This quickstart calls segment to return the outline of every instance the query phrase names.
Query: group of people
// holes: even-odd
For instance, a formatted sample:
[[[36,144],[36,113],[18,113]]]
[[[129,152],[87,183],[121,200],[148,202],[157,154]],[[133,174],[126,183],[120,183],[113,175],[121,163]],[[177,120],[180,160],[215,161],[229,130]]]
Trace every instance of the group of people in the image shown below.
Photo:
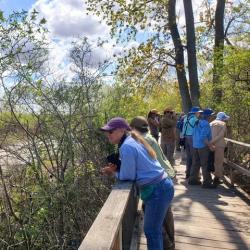
[[[224,112],[218,112],[216,116],[213,110],[209,108],[203,109],[203,110],[198,107],[193,107],[184,119],[183,126],[180,137],[184,138],[186,155],[186,176],[189,185],[202,185],[203,188],[216,188],[218,184],[220,184],[223,173],[223,163],[226,144],[224,139],[226,134],[226,123],[230,117]],[[212,180],[211,169],[208,168],[211,158],[209,157],[210,153],[214,154],[212,165],[214,166],[213,175],[214,173],[214,177]],[[203,182],[200,181],[200,167],[202,171]]]
[[[152,109],[148,114],[147,118],[140,116],[136,117],[129,123],[124,119],[120,117],[113,118],[105,125],[101,128],[111,144],[118,144],[118,159],[114,162],[110,161],[102,170],[102,173],[106,175],[114,175],[120,180],[127,180],[134,181],[138,187],[140,192],[140,196],[143,201],[144,219],[144,230],[147,240],[147,245],[149,250],[175,249],[174,232],[174,221],[171,209],[171,202],[174,196],[174,185],[172,180],[176,174],[173,167],[176,136],[177,117],[174,111],[170,108],[165,108],[162,117],[156,109]],[[225,122],[229,117],[223,112],[218,113],[215,120],[209,124],[209,120],[214,114],[211,109],[206,109],[202,110],[197,107],[193,107],[189,113],[185,116],[180,134],[180,138],[185,139],[185,143],[187,158],[187,163],[186,174],[189,179],[188,183],[191,185],[201,184],[199,172],[200,166],[202,169],[203,183],[203,187],[208,188],[219,183],[223,170],[221,166],[221,157],[224,152],[221,148],[225,147],[221,139],[225,134],[226,129]],[[215,151],[215,178],[212,180],[210,173],[206,168],[209,153],[209,149]],[[159,132],[161,133],[160,144],[158,144],[159,136]]]

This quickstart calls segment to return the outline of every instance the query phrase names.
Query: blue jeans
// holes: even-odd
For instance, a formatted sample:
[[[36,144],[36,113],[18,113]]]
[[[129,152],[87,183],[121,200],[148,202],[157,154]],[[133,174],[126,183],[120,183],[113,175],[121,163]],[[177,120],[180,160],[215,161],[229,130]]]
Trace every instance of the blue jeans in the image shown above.
[[[144,230],[147,240],[148,250],[163,250],[163,240],[162,233],[163,233],[162,229],[165,215],[174,195],[174,189],[172,181],[169,177],[154,185],[154,190],[150,196],[145,202],[144,226]]]

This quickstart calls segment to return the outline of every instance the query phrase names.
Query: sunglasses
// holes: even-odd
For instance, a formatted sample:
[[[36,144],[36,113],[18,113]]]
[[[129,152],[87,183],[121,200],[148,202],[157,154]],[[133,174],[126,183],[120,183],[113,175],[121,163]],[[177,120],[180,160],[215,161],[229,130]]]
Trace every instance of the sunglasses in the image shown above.
[[[112,134],[115,130],[115,129],[107,131],[105,131],[109,134]]]
[[[166,111],[165,113],[173,114],[173,112],[171,111]]]

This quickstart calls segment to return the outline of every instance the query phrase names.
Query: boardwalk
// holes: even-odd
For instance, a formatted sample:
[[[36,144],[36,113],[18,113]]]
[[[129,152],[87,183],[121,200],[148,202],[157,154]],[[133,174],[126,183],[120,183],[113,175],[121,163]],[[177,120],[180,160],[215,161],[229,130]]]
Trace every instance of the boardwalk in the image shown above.
[[[223,185],[214,190],[203,189],[199,186],[188,186],[184,177],[185,166],[180,164],[177,166],[178,174],[178,183],[175,187],[176,191],[173,203],[173,208],[175,220],[176,242],[176,249],[181,250],[198,250],[225,249],[250,250],[250,209],[249,202],[243,200],[232,190],[230,190],[227,186]],[[143,250],[147,249],[145,236],[142,232],[138,237],[139,245],[139,249]]]

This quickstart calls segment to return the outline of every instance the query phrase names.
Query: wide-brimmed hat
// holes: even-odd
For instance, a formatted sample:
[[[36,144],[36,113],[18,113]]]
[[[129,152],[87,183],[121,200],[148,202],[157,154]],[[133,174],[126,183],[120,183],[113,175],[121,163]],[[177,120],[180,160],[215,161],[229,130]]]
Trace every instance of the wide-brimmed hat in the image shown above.
[[[148,129],[148,122],[146,118],[142,116],[138,116],[134,118],[133,118],[131,122],[130,123],[130,127],[138,129]]]
[[[201,107],[195,106],[193,107],[192,107],[189,113],[192,114],[197,113],[201,113],[204,111],[201,109],[199,108]]]
[[[164,114],[168,112],[174,112],[173,108],[169,107],[168,107],[164,109]]]
[[[230,119],[230,115],[229,117],[225,112],[218,112],[216,116],[216,120],[226,121]]]
[[[151,108],[150,113],[156,114],[159,114],[159,111],[156,109],[152,109]]]
[[[129,125],[125,119],[120,117],[116,117],[114,118],[113,118],[107,122],[108,123],[104,125],[104,126],[100,128],[100,130],[105,131],[111,131],[116,129],[123,128],[129,131],[131,130],[130,126]]]
[[[215,114],[213,110],[210,108],[205,108],[203,111],[203,115],[209,117],[207,116],[211,116]]]

